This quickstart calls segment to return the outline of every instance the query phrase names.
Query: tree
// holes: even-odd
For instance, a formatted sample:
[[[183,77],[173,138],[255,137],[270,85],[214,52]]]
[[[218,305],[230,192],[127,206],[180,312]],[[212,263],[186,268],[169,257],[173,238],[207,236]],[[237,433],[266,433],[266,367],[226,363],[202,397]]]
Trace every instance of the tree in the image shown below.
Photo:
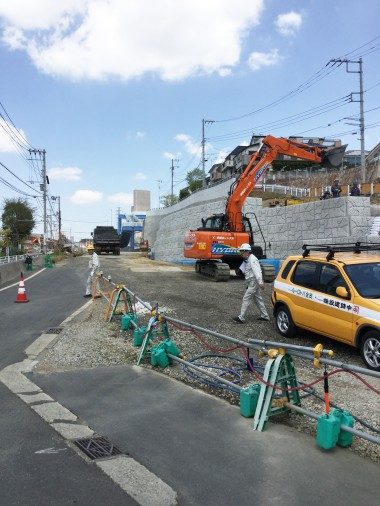
[[[187,173],[186,180],[188,184],[188,188],[190,193],[192,193],[197,190],[203,187],[203,173],[202,169],[198,168],[195,168]]]
[[[182,188],[179,193],[179,199],[180,201],[186,198],[190,195],[190,192],[188,187],[184,187],[186,188]]]
[[[160,202],[163,206],[164,207],[170,207],[170,206],[175,204],[179,201],[178,196],[169,194],[160,197]]]
[[[28,202],[22,199],[6,199],[4,202],[4,208],[1,216],[3,227],[7,232],[7,236],[9,237],[10,244],[16,248],[23,240],[29,236],[33,229],[35,224],[34,215],[34,210],[28,203]]]

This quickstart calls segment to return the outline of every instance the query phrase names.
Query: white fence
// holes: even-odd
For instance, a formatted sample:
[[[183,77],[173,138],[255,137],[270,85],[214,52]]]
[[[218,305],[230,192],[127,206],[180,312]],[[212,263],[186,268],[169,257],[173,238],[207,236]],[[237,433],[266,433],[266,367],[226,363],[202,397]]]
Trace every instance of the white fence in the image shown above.
[[[10,256],[0,257],[0,265],[5,264],[13,263],[14,262],[21,261],[25,260],[25,259],[27,255],[23,254],[24,255],[16,255]],[[31,254],[33,255],[29,255],[33,258],[40,256],[40,254]]]
[[[257,184],[254,188],[260,188],[264,191],[280,193],[297,197],[305,197],[310,196],[310,188],[300,188],[288,186],[272,184],[268,184],[262,183],[264,184]]]

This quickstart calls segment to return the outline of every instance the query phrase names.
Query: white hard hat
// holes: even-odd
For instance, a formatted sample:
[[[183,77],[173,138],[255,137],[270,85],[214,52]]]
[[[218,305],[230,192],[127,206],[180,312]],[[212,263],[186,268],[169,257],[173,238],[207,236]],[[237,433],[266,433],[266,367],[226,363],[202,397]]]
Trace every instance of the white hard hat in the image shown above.
[[[248,243],[244,243],[238,248],[240,252],[241,251],[247,251],[251,252],[251,247]]]

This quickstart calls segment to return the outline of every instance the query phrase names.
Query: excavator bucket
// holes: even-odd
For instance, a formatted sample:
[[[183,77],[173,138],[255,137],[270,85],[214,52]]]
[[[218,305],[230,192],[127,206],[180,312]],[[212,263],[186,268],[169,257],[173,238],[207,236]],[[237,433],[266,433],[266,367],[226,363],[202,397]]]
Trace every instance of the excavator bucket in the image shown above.
[[[343,158],[347,145],[342,145],[344,146],[328,148],[324,151],[322,163],[323,165],[324,166],[332,168],[336,168],[341,167],[342,162]]]

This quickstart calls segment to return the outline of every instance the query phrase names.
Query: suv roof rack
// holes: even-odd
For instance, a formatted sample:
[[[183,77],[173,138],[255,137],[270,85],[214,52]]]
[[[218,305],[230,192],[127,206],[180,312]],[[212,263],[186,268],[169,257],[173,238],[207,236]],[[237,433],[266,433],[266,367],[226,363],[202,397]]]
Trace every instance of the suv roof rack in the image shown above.
[[[357,242],[355,243],[341,243],[330,245],[318,245],[304,244],[302,247],[303,251],[302,255],[304,258],[308,256],[311,251],[316,251],[327,252],[326,260],[328,261],[334,258],[334,254],[338,252],[352,252],[358,254],[365,251],[380,251],[380,243]]]

